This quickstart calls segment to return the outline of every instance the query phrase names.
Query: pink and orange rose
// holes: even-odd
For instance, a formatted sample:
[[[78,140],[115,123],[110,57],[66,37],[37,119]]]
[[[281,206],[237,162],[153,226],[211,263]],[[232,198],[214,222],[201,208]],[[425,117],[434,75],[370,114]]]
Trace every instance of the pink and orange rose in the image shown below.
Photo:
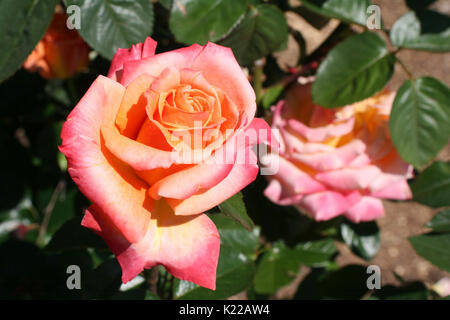
[[[204,46],[196,45],[155,55],[156,42],[147,37],[147,40],[128,49],[119,49],[113,59],[107,77],[99,76],[69,116],[62,129],[62,152],[67,156],[69,173],[80,189],[93,203],[86,211],[82,224],[102,236],[117,258],[123,270],[122,281],[127,282],[144,269],[160,264],[176,277],[194,282],[214,290],[220,243],[219,235],[214,223],[203,213],[235,194],[255,179],[258,172],[257,159],[251,147],[264,139],[270,142],[266,135],[253,134],[257,130],[271,131],[264,120],[254,118],[256,108],[254,92],[229,48],[209,43]]]
[[[264,193],[272,201],[281,205],[293,205],[310,214],[318,221],[331,219],[342,214],[353,222],[371,221],[384,215],[384,209],[381,199],[392,199],[403,200],[412,198],[407,179],[412,177],[413,168],[402,160],[390,140],[388,120],[395,93],[385,90],[363,101],[337,109],[327,109],[314,104],[311,96],[312,78],[299,78],[299,81],[288,90],[286,98],[273,108],[272,129],[278,129],[280,145],[280,157],[266,160],[268,164],[277,160],[278,171],[272,176],[268,176],[269,184]]]

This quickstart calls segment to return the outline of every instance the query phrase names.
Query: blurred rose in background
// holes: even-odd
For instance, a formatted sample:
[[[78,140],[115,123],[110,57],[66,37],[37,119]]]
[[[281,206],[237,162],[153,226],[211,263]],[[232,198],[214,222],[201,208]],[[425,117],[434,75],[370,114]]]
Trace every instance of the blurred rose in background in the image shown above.
[[[24,68],[33,72],[38,71],[42,77],[47,79],[54,78],[65,79],[82,70],[89,64],[89,55],[90,49],[86,42],[81,38],[76,29],[68,29],[66,25],[67,15],[62,12],[55,12],[52,20],[43,38],[38,43],[35,48],[23,64]]]
[[[445,297],[450,296],[450,279],[449,277],[445,277],[441,279],[432,286],[432,289],[442,297]]]
[[[300,77],[296,83],[287,91],[286,98],[273,107],[272,128],[279,129],[281,147],[278,172],[272,176],[267,176],[270,182],[264,193],[272,201],[281,205],[294,205],[302,211],[308,212],[317,221],[328,220],[342,214],[355,223],[374,220],[384,215],[384,209],[381,199],[390,199],[405,200],[411,198],[411,192],[406,180],[412,177],[413,168],[401,159],[390,140],[389,131],[389,116],[395,93],[385,90],[363,101],[337,109],[328,109],[315,105],[312,100],[311,93],[313,78]],[[271,159],[265,159],[267,164]]]

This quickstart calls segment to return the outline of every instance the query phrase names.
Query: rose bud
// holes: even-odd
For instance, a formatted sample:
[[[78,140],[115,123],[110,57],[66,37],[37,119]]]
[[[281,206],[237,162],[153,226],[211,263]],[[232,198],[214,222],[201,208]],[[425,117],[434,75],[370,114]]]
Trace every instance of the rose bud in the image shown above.
[[[63,79],[71,77],[74,74],[83,70],[89,64],[89,55],[90,49],[86,42],[81,38],[76,29],[68,29],[66,25],[67,17],[65,13],[59,12],[55,12],[52,20],[43,38],[38,43],[35,48],[23,64],[24,68],[33,72],[38,71],[42,77],[47,79],[56,78]]]

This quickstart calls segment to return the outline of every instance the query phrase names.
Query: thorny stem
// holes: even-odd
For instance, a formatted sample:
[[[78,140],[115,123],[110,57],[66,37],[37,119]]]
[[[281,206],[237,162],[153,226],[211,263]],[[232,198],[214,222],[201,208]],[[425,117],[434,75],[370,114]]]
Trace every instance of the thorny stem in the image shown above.
[[[157,288],[157,293],[161,296],[163,295],[165,286],[166,285],[167,277],[167,272],[162,272],[162,275],[160,272],[159,276]]]
[[[61,179],[58,183],[54,190],[52,194],[49,202],[44,210],[44,216],[41,224],[39,229],[39,233],[36,242],[39,245],[43,245],[44,239],[48,225],[54,208],[59,197],[62,191],[65,189],[66,183],[64,179]]]
[[[412,74],[407,68],[403,62],[397,57],[397,62],[398,60],[399,64],[405,72],[407,74],[408,78],[412,80],[414,78]]]
[[[157,291],[158,287],[159,267],[160,266],[156,266],[148,270],[146,270],[144,274],[149,286],[149,290],[155,295],[159,294],[158,293]]]
[[[173,299],[173,295],[174,277],[166,270],[162,270],[165,272],[159,273],[159,277],[157,285],[157,293],[160,298],[166,300],[171,300]]]
[[[407,74],[408,78],[412,80],[414,77],[411,72],[410,72],[406,66],[402,61],[397,55],[402,49],[403,48],[396,48],[394,51],[390,52],[393,55],[395,55],[397,60],[399,64],[406,74]],[[389,36],[388,32],[387,35]]]
[[[172,292],[173,292],[172,290],[174,286],[174,277],[170,275],[169,278],[170,285],[170,289],[168,293],[167,299],[173,299],[173,295]]]

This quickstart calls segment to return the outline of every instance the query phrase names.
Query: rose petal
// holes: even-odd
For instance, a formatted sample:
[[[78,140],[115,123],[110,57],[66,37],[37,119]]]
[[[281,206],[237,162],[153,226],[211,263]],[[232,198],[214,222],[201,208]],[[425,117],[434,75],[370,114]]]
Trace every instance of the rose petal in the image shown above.
[[[285,192],[285,189],[284,189],[279,181],[275,179],[271,179],[269,183],[269,184],[264,191],[264,195],[271,201],[280,205],[293,205],[297,203],[302,199],[304,195],[300,194],[282,195],[283,191]]]
[[[341,214],[347,210],[349,205],[349,202],[345,196],[340,193],[332,191],[325,191],[307,195],[303,197],[299,204],[299,207],[306,210],[313,215],[314,218],[318,221],[322,221],[331,219]]]
[[[330,152],[310,154],[293,154],[292,157],[297,160],[307,165],[316,170],[320,171],[333,170],[342,168],[346,166],[354,160],[355,158],[363,153],[365,149],[365,145],[362,141],[358,140],[352,140],[351,142],[341,147],[336,148],[334,152]]]
[[[112,121],[113,111],[117,109],[125,90],[120,84],[106,77],[99,76],[68,117],[62,129],[62,144],[60,148],[61,152],[65,154],[68,162],[68,171],[72,178],[86,197],[100,207],[107,220],[118,229],[125,238],[131,242],[139,241],[145,233],[150,217],[146,200],[145,202],[147,185],[137,178],[131,169],[124,165],[111,155],[105,147],[100,135],[100,127],[104,121]]]
[[[395,148],[392,148],[392,150],[387,156],[380,160],[374,163],[384,172],[397,175],[401,175],[408,179],[413,178],[413,167],[404,161],[399,155]]]
[[[146,119],[140,128],[139,132],[137,136],[136,141],[146,145],[153,148],[164,151],[172,151],[173,149],[167,142],[163,134],[159,128],[151,121],[147,117]]]
[[[322,142],[331,137],[339,137],[351,132],[353,128],[354,124],[354,118],[350,118],[340,123],[335,123],[320,127],[315,128],[311,128],[305,125],[299,121],[295,119],[290,119],[287,121],[290,128],[304,137],[309,141],[314,142]]]
[[[260,118],[254,118],[245,128],[244,134],[247,138],[246,139],[249,145],[264,143],[270,146],[273,150],[278,151],[280,144],[277,137],[274,132],[271,128],[266,121]]]
[[[189,215],[209,210],[232,196],[241,190],[255,179],[258,172],[257,159],[251,148],[254,143],[263,142],[259,139],[267,139],[274,144],[273,139],[258,135],[254,129],[268,126],[262,119],[254,119],[247,129],[240,132],[234,139],[221,149],[222,153],[217,155],[217,159],[221,159],[226,163],[230,163],[230,155],[232,155],[231,160],[235,159],[233,167],[230,173],[220,183],[209,189],[199,192],[184,200],[172,199],[167,199],[167,201],[177,215]]]
[[[287,148],[286,152],[295,153],[293,152],[304,154],[324,152],[331,152],[335,149],[333,147],[325,144],[320,143],[306,142],[302,142],[300,138],[297,137],[284,128],[283,127],[280,131]]]
[[[271,179],[268,185],[264,191],[264,195],[268,198],[273,202],[278,203],[282,197],[282,188],[281,184],[278,180],[271,178],[269,179]]]
[[[46,54],[44,42],[40,40],[34,49],[27,58],[23,64],[24,68],[32,72],[39,71],[40,75],[45,78],[49,80],[52,76],[51,70],[49,64],[45,59],[45,54]]]
[[[178,70],[185,68],[189,68],[193,61],[203,49],[203,47],[197,44],[195,44],[190,46],[158,54],[139,60],[131,60],[124,63],[122,76],[119,82],[126,86],[132,81],[144,73],[157,77],[168,67],[172,67]]]
[[[195,194],[185,200],[167,199],[168,204],[171,206],[177,215],[191,215],[200,212],[206,211],[223,202],[241,190],[255,179],[258,172],[258,167],[255,162],[254,164],[235,164],[228,176],[217,185],[200,193]]]
[[[356,223],[371,221],[381,217],[384,215],[384,208],[381,200],[371,197],[367,196],[363,196],[360,201],[355,204],[349,208],[345,214],[346,217],[353,222]]]
[[[163,70],[162,71],[155,80],[152,84],[151,88],[153,92],[162,93],[168,91],[175,88],[180,85],[180,72],[175,68],[171,66],[169,66]]]
[[[212,221],[204,214],[189,217],[175,216],[167,205],[158,201],[153,210],[151,222],[146,230],[145,236],[138,243],[130,243],[109,225],[104,215],[98,207],[92,206],[87,210],[82,222],[83,226],[90,228],[101,236],[116,256],[122,268],[122,282],[126,283],[135,277],[143,270],[161,264],[173,275],[179,279],[191,281],[201,286],[214,290],[216,285],[216,274],[220,245],[220,239],[217,229]]]
[[[310,121],[313,115],[315,109],[319,109],[314,103],[312,99],[311,88],[312,90],[312,81],[309,79],[303,79],[306,80],[304,84],[297,82],[293,83],[289,90],[287,90],[286,94],[285,101],[282,105],[280,116],[281,116],[285,119],[296,119],[306,125],[310,124]],[[333,109],[328,111],[328,113],[334,113]]]
[[[136,78],[142,73],[147,73],[156,77],[160,75],[162,71],[168,67],[173,67],[179,70],[186,68],[195,71],[200,71],[206,80],[213,86],[221,89],[231,100],[238,108],[240,114],[243,114],[245,119],[252,120],[256,111],[255,93],[232,53],[231,49],[211,43],[204,46],[195,45],[155,55],[149,58],[136,61],[131,61],[124,64],[123,76],[120,80],[122,84],[126,85]]]
[[[291,197],[297,194],[306,194],[323,191],[326,189],[322,184],[283,157],[272,154],[269,154],[261,159],[262,163],[272,166],[276,169],[278,161],[278,170],[269,178],[278,180],[281,185],[283,190],[281,200],[286,197]]]
[[[210,163],[206,162],[183,170],[181,170],[160,180],[149,188],[149,194],[155,199],[162,197],[178,199],[185,199],[196,193],[201,189],[205,189],[212,188],[223,180],[231,171],[233,167],[233,164],[221,163]]]
[[[371,163],[370,158],[366,155],[368,154],[363,153],[353,159],[348,165],[348,167],[353,168],[360,168],[368,165]]]
[[[375,197],[380,198],[398,200],[408,200],[412,198],[412,193],[408,184],[404,176],[382,173],[369,185],[370,194]]]
[[[166,106],[163,111],[162,120],[165,124],[175,127],[183,127],[188,129],[195,128],[196,123],[201,124],[205,123],[209,116],[209,112],[188,112],[181,110],[175,108],[170,106]]]
[[[143,93],[150,87],[155,78],[147,74],[141,74],[140,76],[128,85],[124,95],[118,112],[115,121],[121,133],[127,137],[135,139],[143,123],[147,119],[146,109],[147,101],[146,97]]]
[[[140,43],[131,46],[131,48],[126,49],[120,48],[117,50],[112,60],[107,76],[112,79],[116,81],[120,82],[121,78],[122,71],[124,63],[129,61],[142,59],[153,56],[155,52],[158,43],[151,38],[147,37],[144,43]]]
[[[212,96],[216,95],[216,88],[213,86],[206,80],[201,71],[196,71],[191,69],[185,68],[180,71],[181,80],[180,80],[182,84],[189,84],[192,88],[201,90],[201,91],[206,93],[207,94]]]
[[[343,168],[338,170],[323,172],[321,172],[315,175],[315,178],[319,181],[333,188],[343,190],[351,190],[364,189],[371,183],[372,183],[381,172],[380,169],[375,166],[366,166],[361,168]]]
[[[105,145],[115,156],[135,169],[140,171],[158,168],[167,168],[176,163],[183,163],[182,161],[175,152],[160,150],[128,138],[120,134],[116,126],[107,123],[100,128],[105,141]]]
[[[256,99],[254,91],[244,73],[237,62],[231,49],[209,42],[195,59],[189,68],[200,71],[207,81],[212,85],[222,90],[238,108],[239,112],[250,122],[256,114]]]

